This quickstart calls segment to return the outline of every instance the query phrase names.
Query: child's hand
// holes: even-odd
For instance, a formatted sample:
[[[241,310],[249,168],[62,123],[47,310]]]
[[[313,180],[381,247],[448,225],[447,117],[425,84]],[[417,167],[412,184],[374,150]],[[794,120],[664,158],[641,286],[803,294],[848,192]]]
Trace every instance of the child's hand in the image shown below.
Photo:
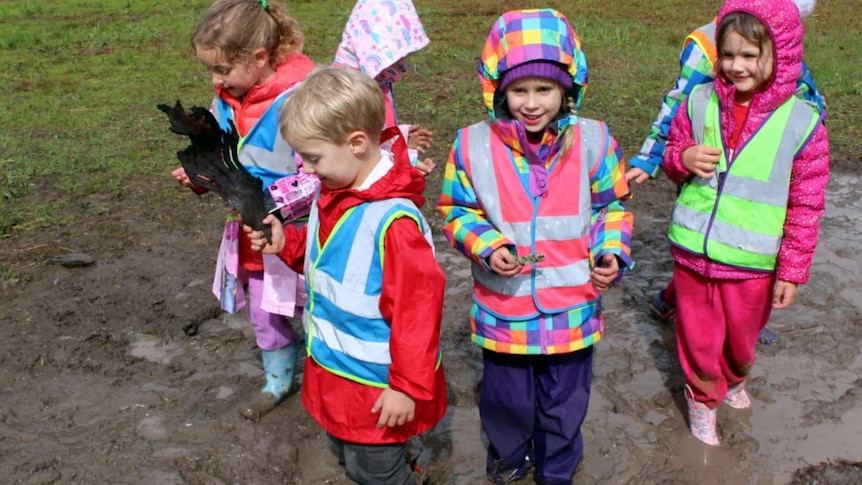
[[[773,297],[773,308],[778,309],[788,308],[794,300],[797,293],[798,288],[797,284],[779,280],[776,282]]]
[[[417,124],[415,125],[411,125],[408,131],[407,143],[408,148],[415,149],[423,154],[425,150],[430,147],[433,141],[433,133],[429,130],[424,128]]]
[[[191,181],[190,177],[187,174],[183,167],[179,167],[171,172],[172,177],[174,177],[180,185],[192,189],[196,194],[200,195],[207,192],[207,189],[198,185]]]
[[[251,249],[255,251],[262,252],[266,254],[277,254],[284,248],[285,240],[282,224],[274,215],[270,214],[261,222],[271,227],[272,239],[272,243],[267,243],[262,231],[255,231],[251,226],[243,225],[243,229],[247,234],[251,242]]]
[[[171,172],[171,176],[176,179],[179,184],[185,187],[189,187],[190,188],[194,185],[185,171],[183,167],[179,167]]]
[[[431,158],[427,158],[423,160],[417,160],[416,167],[421,171],[424,176],[426,176],[436,167],[436,163]]]
[[[603,255],[591,272],[591,280],[595,287],[600,291],[606,291],[617,277],[619,273],[619,264],[615,255],[610,253]]]
[[[704,145],[695,145],[684,150],[682,154],[682,161],[684,166],[687,170],[695,175],[705,179],[712,178],[720,160],[721,150],[717,148]]]
[[[519,273],[523,265],[518,264],[508,247],[500,247],[494,251],[488,259],[488,264],[493,271],[498,274],[505,277],[510,277]]]
[[[625,177],[627,181],[634,180],[637,184],[641,184],[649,179],[650,175],[639,168],[633,167],[626,172]]]
[[[228,211],[233,221],[241,225],[244,225],[244,221],[239,211],[229,208]]]
[[[415,414],[415,401],[406,394],[387,387],[381,394],[374,404],[371,411],[372,414],[380,413],[377,425],[378,429],[385,426],[392,427],[404,425],[405,423],[413,421]]]

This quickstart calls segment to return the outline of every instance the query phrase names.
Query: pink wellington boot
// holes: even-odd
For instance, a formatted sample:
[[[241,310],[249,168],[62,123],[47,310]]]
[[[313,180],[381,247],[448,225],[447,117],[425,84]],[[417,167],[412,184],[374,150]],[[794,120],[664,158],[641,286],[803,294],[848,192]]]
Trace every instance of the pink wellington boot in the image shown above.
[[[709,445],[716,446],[720,445],[716,429],[716,423],[717,409],[710,409],[705,404],[695,401],[690,387],[686,384],[685,389],[685,395],[688,405],[688,410],[690,430],[693,436],[699,440]]]
[[[745,382],[742,382],[729,388],[728,389],[724,402],[733,408],[739,410],[751,408],[751,399],[744,386]]]

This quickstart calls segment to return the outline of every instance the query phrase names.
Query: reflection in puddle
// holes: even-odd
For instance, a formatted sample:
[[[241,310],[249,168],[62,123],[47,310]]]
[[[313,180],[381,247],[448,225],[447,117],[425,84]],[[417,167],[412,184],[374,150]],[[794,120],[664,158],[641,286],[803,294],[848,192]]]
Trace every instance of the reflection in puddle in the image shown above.
[[[435,483],[443,483],[456,485],[482,483],[485,479],[484,466],[486,445],[483,440],[477,407],[450,406],[445,417],[433,430],[413,440],[410,447],[411,452],[418,455],[418,463],[433,479]],[[346,484],[352,482],[345,477],[342,469],[326,444],[324,440],[317,440],[308,447],[300,451],[299,462],[303,483],[314,484]]]
[[[812,271],[812,281],[827,275],[831,278],[826,281],[839,283],[832,288],[837,289],[839,294],[862,310],[862,289],[859,280],[862,269],[862,260],[859,256],[862,251],[862,199],[862,182],[858,177],[832,174],[827,197],[827,209],[821,225],[821,233]],[[815,273],[824,273],[821,277]]]

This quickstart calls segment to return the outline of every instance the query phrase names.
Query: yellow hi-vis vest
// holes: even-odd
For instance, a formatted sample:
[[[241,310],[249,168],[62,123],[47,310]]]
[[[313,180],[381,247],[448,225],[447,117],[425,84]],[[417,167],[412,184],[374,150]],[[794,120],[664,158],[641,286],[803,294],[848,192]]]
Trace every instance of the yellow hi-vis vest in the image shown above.
[[[789,184],[794,158],[813,133],[820,121],[820,115],[813,107],[794,95],[771,114],[748,141],[731,154],[723,144],[720,126],[719,101],[711,82],[697,87],[691,94],[688,109],[694,139],[697,143],[721,149],[722,153],[714,176],[708,179],[694,176],[684,185],[675,205],[669,231],[672,244],[691,252],[725,264],[753,270],[773,271],[782,239],[789,191]]]

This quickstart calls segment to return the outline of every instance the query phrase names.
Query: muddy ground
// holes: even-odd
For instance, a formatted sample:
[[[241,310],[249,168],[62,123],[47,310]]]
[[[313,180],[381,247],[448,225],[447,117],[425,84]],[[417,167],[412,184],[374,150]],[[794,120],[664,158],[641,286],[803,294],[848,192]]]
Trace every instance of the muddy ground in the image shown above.
[[[0,478],[1,483],[174,484],[302,484],[347,483],[326,449],[321,429],[308,417],[295,397],[255,424],[240,418],[235,409],[241,397],[262,385],[260,356],[243,315],[222,315],[209,291],[224,207],[214,196],[179,196],[169,176],[144,183],[121,199],[97,196],[81,201],[81,207],[105,206],[99,223],[63,227],[3,240],[0,256],[30,280],[5,290],[0,297]],[[636,215],[635,256],[638,266],[623,282],[606,294],[607,334],[598,345],[592,399],[585,427],[586,454],[575,484],[645,483],[650,484],[862,484],[862,358],[859,351],[862,332],[862,228],[862,181],[836,164],[812,279],[791,309],[775,313],[769,326],[781,335],[778,343],[761,347],[749,385],[755,406],[748,412],[720,409],[721,448],[704,446],[688,434],[672,330],[651,319],[646,306],[668,277],[671,269],[664,233],[674,191],[666,179],[638,187],[631,206]],[[484,446],[475,403],[481,365],[479,350],[470,342],[467,321],[470,281],[467,260],[447,248],[438,230],[438,256],[449,278],[442,336],[451,407],[446,419],[432,432],[412,443],[434,484],[470,484],[483,482]],[[69,268],[49,262],[54,256],[84,251],[96,260],[92,266]],[[439,189],[439,174],[429,182],[429,196]]]

